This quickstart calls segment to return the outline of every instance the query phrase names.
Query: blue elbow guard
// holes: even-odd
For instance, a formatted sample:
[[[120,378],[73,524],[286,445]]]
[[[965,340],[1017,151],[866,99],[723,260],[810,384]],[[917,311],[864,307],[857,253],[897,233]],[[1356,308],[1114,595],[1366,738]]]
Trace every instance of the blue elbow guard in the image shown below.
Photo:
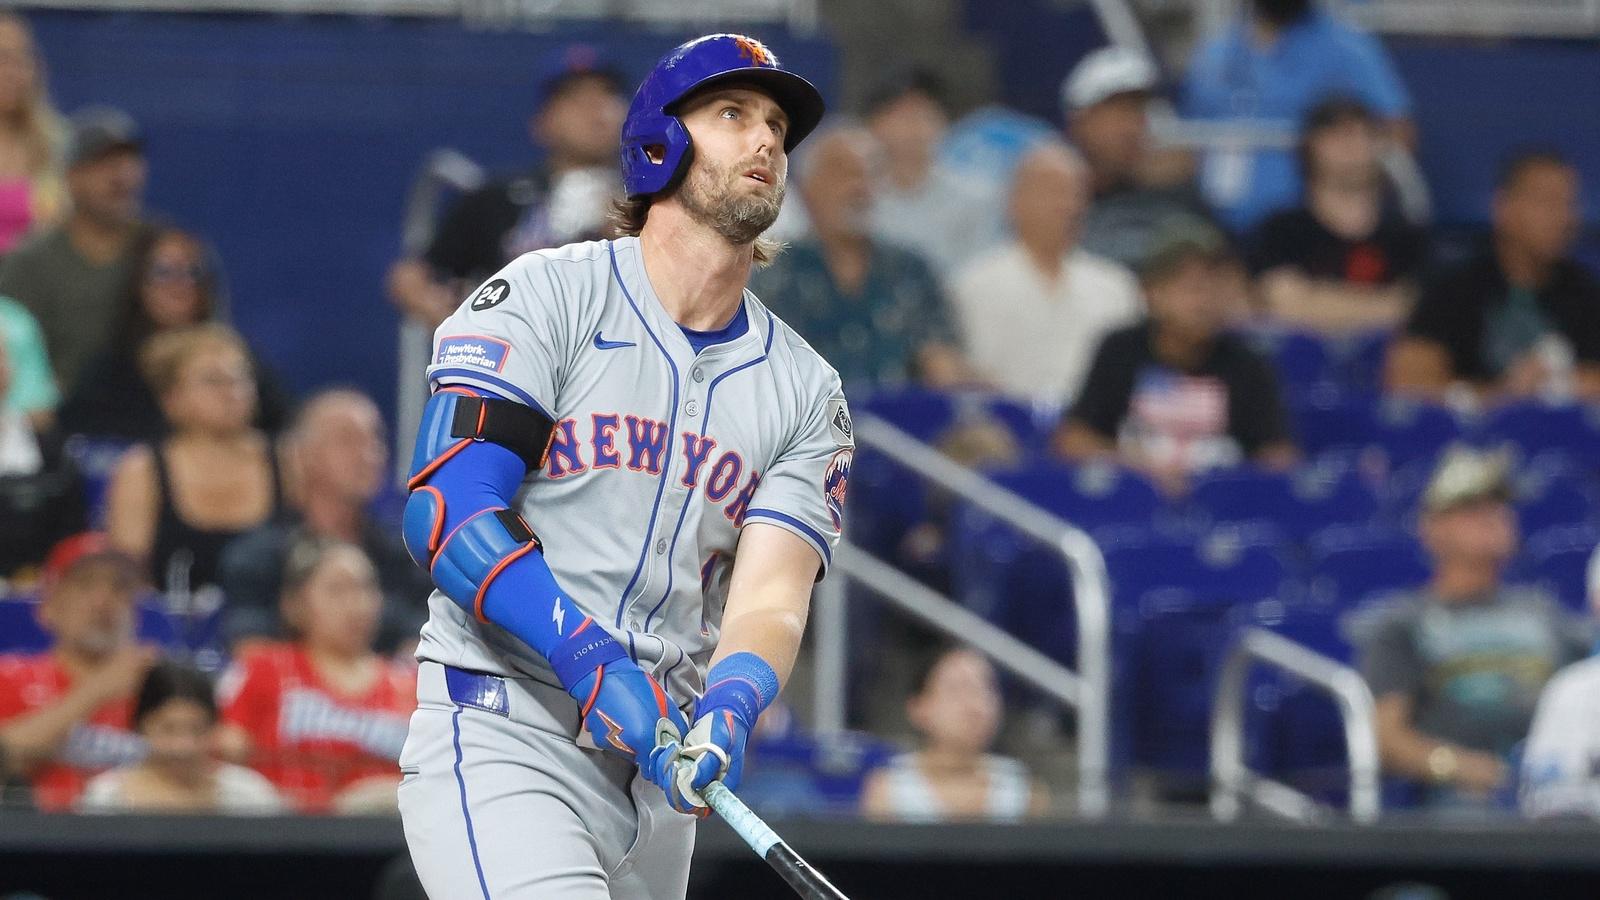
[[[583,614],[563,594],[539,551],[539,541],[528,523],[506,507],[531,466],[541,464],[554,425],[538,411],[519,403],[478,395],[454,385],[440,390],[429,401],[418,436],[402,532],[411,557],[429,571],[440,590],[481,621],[499,624],[544,655],[561,674],[573,664],[565,658],[576,653],[584,672],[624,654],[620,647],[596,647],[597,628],[571,647],[566,647],[582,628]]]

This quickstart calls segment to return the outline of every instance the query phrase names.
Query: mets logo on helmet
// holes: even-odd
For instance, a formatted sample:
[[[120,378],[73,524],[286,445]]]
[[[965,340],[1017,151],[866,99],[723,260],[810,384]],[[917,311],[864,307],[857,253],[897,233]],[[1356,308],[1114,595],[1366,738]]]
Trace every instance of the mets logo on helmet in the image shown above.
[[[830,461],[823,478],[823,488],[833,527],[837,530],[842,527],[842,519],[847,490],[847,484],[853,459],[853,449],[844,449],[837,452]]]
[[[764,45],[755,39],[743,36],[735,36],[734,41],[738,48],[740,56],[751,60],[752,65],[772,67],[777,65],[776,59]]]

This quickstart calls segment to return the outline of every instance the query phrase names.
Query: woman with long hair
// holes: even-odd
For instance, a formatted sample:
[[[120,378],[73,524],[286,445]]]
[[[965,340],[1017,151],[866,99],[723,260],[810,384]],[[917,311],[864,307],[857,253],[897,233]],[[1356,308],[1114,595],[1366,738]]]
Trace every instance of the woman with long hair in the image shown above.
[[[0,12],[0,254],[9,251],[27,233],[56,220],[64,209],[64,192],[60,167],[64,123],[47,96],[43,67],[29,25],[19,14]]]
[[[143,347],[157,335],[218,320],[221,295],[214,255],[202,237],[176,226],[157,227],[136,250],[132,277],[123,292],[109,344],[89,359],[77,380],[76,386],[59,411],[61,426],[68,433],[115,439],[153,441],[164,435],[168,426],[154,389],[141,374],[139,357]],[[288,417],[289,400],[254,352],[249,353],[257,390],[256,426],[269,433],[277,433]]]

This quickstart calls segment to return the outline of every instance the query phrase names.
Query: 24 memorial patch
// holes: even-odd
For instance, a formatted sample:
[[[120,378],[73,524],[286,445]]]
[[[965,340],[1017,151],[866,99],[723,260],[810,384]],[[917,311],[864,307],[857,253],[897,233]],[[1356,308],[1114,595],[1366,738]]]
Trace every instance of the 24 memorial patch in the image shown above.
[[[480,287],[474,294],[470,302],[470,308],[475,311],[483,311],[498,305],[508,297],[510,292],[509,283],[504,279],[497,278],[490,281]]]

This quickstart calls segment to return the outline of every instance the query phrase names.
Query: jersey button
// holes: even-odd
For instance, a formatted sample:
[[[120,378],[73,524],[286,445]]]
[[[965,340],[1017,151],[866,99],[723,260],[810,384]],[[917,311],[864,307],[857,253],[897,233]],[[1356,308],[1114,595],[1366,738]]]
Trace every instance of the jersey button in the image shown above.
[[[667,542],[663,537],[656,542],[655,551],[658,555],[665,553],[667,546]]]
[[[697,367],[692,372],[692,377],[695,382],[703,382],[705,377],[703,369]]]
[[[699,411],[699,403],[695,400],[690,400],[685,404],[684,411],[688,417],[696,417]]]

